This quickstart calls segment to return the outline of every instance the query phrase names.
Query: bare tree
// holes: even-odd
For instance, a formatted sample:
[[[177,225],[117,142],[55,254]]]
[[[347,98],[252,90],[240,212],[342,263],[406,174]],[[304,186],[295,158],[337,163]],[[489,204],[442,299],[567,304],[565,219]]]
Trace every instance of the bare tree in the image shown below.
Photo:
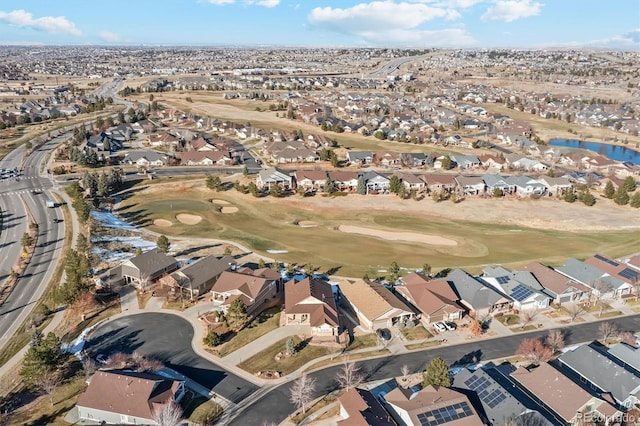
[[[327,346],[327,349],[330,355],[330,360],[333,360],[337,354],[343,351],[343,347],[337,344],[332,344]]]
[[[547,336],[545,342],[554,352],[554,353],[561,349],[565,346],[565,337],[564,333],[560,330],[551,330]]]
[[[297,380],[295,380],[290,390],[290,401],[295,405],[297,409],[302,409],[303,415],[306,411],[307,405],[312,401],[316,386],[316,380],[310,377],[304,372]]]
[[[609,290],[609,286],[601,279],[596,279],[592,284],[593,291],[591,293],[591,303],[599,309],[599,316],[601,316],[604,310],[607,305],[604,300]]]
[[[85,376],[85,379],[88,380],[95,372],[98,368],[97,363],[92,359],[88,357],[83,361],[82,365]]]
[[[635,295],[635,299],[636,301],[640,300],[640,274],[639,274],[637,275],[636,275],[631,284],[633,288]]]
[[[109,356],[107,361],[107,365],[112,368],[123,368],[129,365],[130,361],[130,356],[122,352],[118,352]]]
[[[144,357],[141,361],[137,363],[136,371],[141,372],[154,372],[164,369],[164,364],[160,361],[156,359],[152,358],[148,358]]]
[[[411,370],[407,364],[405,364],[401,367],[401,371],[402,379],[405,383]]]
[[[348,391],[348,390],[361,384],[363,380],[363,376],[360,372],[360,370],[353,361],[352,362],[344,363],[342,368],[337,374],[336,379],[340,387]]]
[[[536,365],[548,361],[553,357],[554,353],[551,347],[547,346],[541,341],[537,339],[529,339],[523,339],[516,352],[516,354],[520,355],[526,358]]]
[[[172,401],[162,405],[156,409],[153,413],[153,419],[157,424],[159,426],[177,426],[181,425],[183,418],[183,411],[181,407],[177,404]]]
[[[38,384],[41,390],[47,395],[52,406],[54,405],[53,400],[55,392],[59,384],[59,376],[57,372],[53,371],[48,371],[42,375],[38,381]]]
[[[143,293],[147,293],[146,292],[149,287],[151,283],[151,280],[149,275],[144,273],[140,276],[139,282],[140,288],[142,292]]]
[[[574,322],[584,315],[585,311],[584,307],[580,304],[572,303],[574,304],[569,305],[566,309],[569,315],[570,321],[570,322]]]
[[[619,341],[626,344],[630,346],[636,346],[636,337],[633,331],[625,330],[627,331],[620,331],[616,336]]]
[[[615,338],[618,334],[619,330],[617,326],[611,322],[607,321],[601,323],[598,328],[602,341],[602,343],[606,344],[608,340]]]
[[[523,329],[532,322],[533,322],[536,317],[538,313],[538,309],[536,308],[537,309],[528,310],[523,312],[520,317],[521,327],[521,329]]]
[[[73,304],[72,309],[80,313],[81,317],[81,321],[85,321],[87,311],[93,307],[96,303],[95,295],[89,290],[83,290],[79,295],[75,302]]]

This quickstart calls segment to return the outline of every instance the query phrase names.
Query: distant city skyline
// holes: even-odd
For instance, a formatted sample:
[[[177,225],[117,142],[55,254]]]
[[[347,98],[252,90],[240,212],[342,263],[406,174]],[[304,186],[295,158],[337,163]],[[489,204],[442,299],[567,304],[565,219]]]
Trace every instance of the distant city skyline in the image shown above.
[[[12,7],[0,6],[0,45],[198,45],[336,47],[463,48],[606,48],[632,50],[640,50],[640,0],[539,0],[390,0],[378,1],[326,0],[113,0],[106,2],[79,0],[49,1],[23,0]]]

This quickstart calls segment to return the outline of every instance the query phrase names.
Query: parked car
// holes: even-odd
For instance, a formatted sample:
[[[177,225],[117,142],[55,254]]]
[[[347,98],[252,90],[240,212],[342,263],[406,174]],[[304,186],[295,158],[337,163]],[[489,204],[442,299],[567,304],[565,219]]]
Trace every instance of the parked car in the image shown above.
[[[455,323],[447,321],[445,321],[444,324],[446,328],[448,331],[452,331],[456,330],[457,326]]]
[[[434,325],[433,326],[437,332],[442,333],[447,331],[447,329],[444,323],[442,322],[436,322],[432,324]]]
[[[383,328],[381,329],[376,330],[376,333],[379,338],[384,341],[389,341],[391,338],[391,333],[389,329]]]
[[[101,364],[107,364],[109,361],[108,355],[100,354],[96,356],[96,361]]]

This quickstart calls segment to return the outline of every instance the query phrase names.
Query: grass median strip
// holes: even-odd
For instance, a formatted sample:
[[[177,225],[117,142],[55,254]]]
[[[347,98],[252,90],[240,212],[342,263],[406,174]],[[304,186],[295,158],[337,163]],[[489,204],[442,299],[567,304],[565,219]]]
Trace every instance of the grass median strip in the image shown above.
[[[280,312],[279,308],[269,308],[263,312],[246,327],[240,331],[228,342],[223,345],[218,352],[219,357],[223,357],[254,341],[258,338],[279,327],[280,317]]]
[[[237,365],[248,372],[255,374],[264,371],[277,371],[284,375],[288,374],[300,368],[308,362],[319,357],[326,355],[330,352],[324,347],[311,345],[296,336],[292,336],[298,349],[294,355],[285,357],[282,361],[276,361],[276,356],[281,352],[285,352],[286,342],[288,338],[283,339],[277,342],[246,360]]]

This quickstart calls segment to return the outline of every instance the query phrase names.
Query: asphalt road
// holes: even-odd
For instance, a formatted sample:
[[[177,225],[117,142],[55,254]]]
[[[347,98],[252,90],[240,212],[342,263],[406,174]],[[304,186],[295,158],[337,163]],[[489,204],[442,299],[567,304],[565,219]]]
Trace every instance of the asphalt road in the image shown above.
[[[157,313],[144,313],[118,319],[98,328],[92,335],[86,345],[87,352],[94,357],[100,353],[127,352],[138,351],[161,360],[167,365],[217,393],[237,403],[242,401],[256,391],[257,387],[203,359],[193,352],[191,345],[193,330],[188,322],[174,315]],[[543,337],[549,334],[546,330],[494,339],[474,341],[466,344],[434,348],[422,351],[358,362],[358,365],[368,381],[382,380],[399,375],[403,365],[408,365],[413,372],[422,371],[430,360],[438,355],[451,364],[465,364],[509,357],[513,355],[524,336],[531,338]],[[275,388],[254,402],[242,405],[230,424],[240,425],[278,424],[296,409],[289,401],[290,382]],[[591,341],[599,335],[598,327],[600,322],[575,325],[567,329],[566,345]],[[331,367],[312,374],[317,381],[316,390],[318,395],[326,393],[336,388],[335,376],[340,367]],[[640,330],[640,314],[611,320],[624,330]]]
[[[35,222],[39,225],[37,245],[30,263],[14,290],[0,307],[0,346],[2,346],[28,316],[36,302],[42,295],[53,273],[51,262],[59,257],[63,245],[64,229],[63,217],[59,209],[46,208],[47,191],[53,187],[48,176],[40,176],[39,168],[48,151],[62,139],[56,138],[46,144],[27,158],[24,163],[24,173],[16,178],[8,178],[0,181],[0,205],[3,211],[3,223],[0,232],[2,268],[0,279],[5,279],[22,252],[20,241],[29,224],[25,209],[25,204],[29,209]],[[1,168],[20,168],[24,150],[23,145],[6,156],[0,164]],[[59,223],[53,223],[54,218],[58,219]]]
[[[94,331],[84,346],[89,356],[94,357],[101,353],[106,355],[118,352],[131,353],[136,350],[147,356],[151,356],[160,360],[167,366],[194,380],[201,385],[234,402],[238,403],[257,390],[257,386],[221,369],[214,364],[198,356],[192,349],[193,329],[189,322],[175,315],[156,313],[143,313],[117,319],[108,323]]]

